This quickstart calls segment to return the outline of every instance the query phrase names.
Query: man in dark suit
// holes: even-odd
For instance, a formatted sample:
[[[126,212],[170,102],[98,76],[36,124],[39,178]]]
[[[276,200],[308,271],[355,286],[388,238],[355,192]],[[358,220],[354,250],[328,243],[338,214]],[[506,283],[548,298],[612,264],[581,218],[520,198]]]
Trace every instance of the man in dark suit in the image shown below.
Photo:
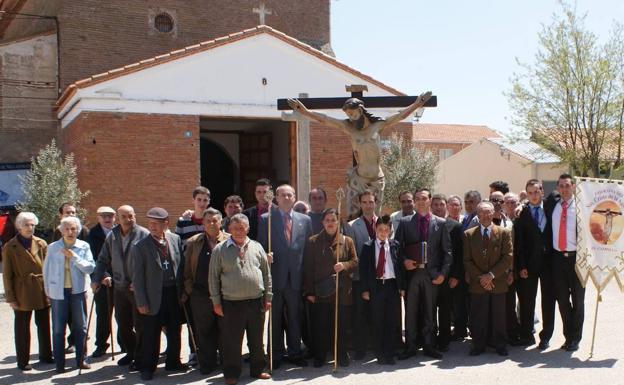
[[[96,348],[91,356],[96,358],[104,355],[109,346],[107,342],[109,336],[111,332],[111,316],[113,307],[112,300],[112,287],[104,287],[94,293],[96,310],[96,340],[95,342]],[[112,230],[115,219],[115,211],[111,207],[103,206],[97,209],[97,216],[98,224],[90,229],[87,238],[89,244],[96,263],[102,247],[107,236]],[[91,274],[91,279],[94,280],[95,272]],[[110,297],[111,303],[108,302]]]
[[[295,189],[289,185],[281,185],[276,190],[277,208],[271,209],[271,228],[272,250],[268,250],[268,213],[263,214],[258,225],[258,240],[269,253],[273,286],[273,298],[272,302],[273,316],[272,344],[273,350],[273,369],[279,367],[281,359],[285,356],[283,318],[284,310],[287,315],[287,330],[288,360],[292,363],[299,366],[307,366],[301,350],[302,278],[302,270],[304,249],[307,240],[312,234],[311,220],[307,215],[295,212],[291,209],[296,201]]]
[[[166,231],[169,224],[168,214],[166,210],[155,206],[147,212],[148,228],[150,235],[137,242],[131,250],[132,270],[134,293],[137,309],[143,319],[143,340],[141,344],[141,379],[145,381],[151,380],[156,369],[159,353],[161,328],[165,327],[167,340],[166,362],[165,369],[169,371],[183,371],[189,368],[180,362],[181,338],[181,310],[179,301],[181,289],[182,240],[178,235]]]
[[[514,256],[515,270],[518,274],[517,291],[520,310],[520,322],[519,345],[526,346],[534,344],[533,328],[537,290],[539,280],[541,291],[542,326],[539,348],[544,349],[548,347],[548,342],[552,336],[554,326],[555,304],[555,296],[552,277],[552,261],[547,252],[548,237],[547,220],[543,199],[543,189],[541,181],[532,179],[526,182],[526,189],[528,201],[522,208],[517,218],[514,222],[514,235],[515,239]]]
[[[423,340],[423,351],[425,355],[438,359],[442,358],[442,354],[436,349],[433,333],[433,305],[439,289],[439,285],[443,284],[448,277],[452,259],[450,238],[445,219],[436,216],[431,213],[431,192],[427,189],[418,189],[414,195],[416,214],[401,219],[395,237],[401,246],[400,251],[401,259],[408,274],[406,314],[407,347],[398,359],[406,359],[415,355],[417,351],[419,332]]]
[[[470,355],[476,356],[484,352],[487,345],[492,344],[500,356],[507,356],[505,300],[508,288],[507,277],[507,271],[511,268],[513,256],[513,250],[511,230],[493,224],[494,206],[491,202],[481,202],[477,207],[479,225],[468,230],[464,233],[463,247],[464,251],[464,263],[471,295],[470,328],[473,344]]]
[[[256,241],[258,238],[258,224],[262,215],[268,211],[269,206],[269,202],[266,202],[265,195],[272,189],[271,180],[264,178],[256,180],[255,191],[255,196],[257,204],[248,208],[243,211],[243,214],[248,217],[250,226],[248,237]]]
[[[581,338],[584,319],[584,303],[585,289],[582,285],[575,271],[576,257],[576,207],[574,199],[575,182],[572,176],[568,174],[563,174],[558,178],[557,189],[561,197],[551,209],[547,211],[551,233],[552,242],[550,242],[553,267],[553,275],[556,299],[563,324],[563,330],[565,338],[565,342],[561,348],[570,352],[578,350]]]
[[[374,351],[379,364],[395,365],[394,356],[397,348],[396,344],[395,331],[401,325],[396,309],[400,304],[400,298],[405,295],[404,271],[399,258],[399,245],[397,241],[389,238],[392,231],[392,221],[390,216],[386,215],[377,219],[376,226],[376,236],[374,240],[370,240],[364,244],[361,254],[359,267],[360,275],[361,297],[365,300],[370,302],[373,329]]]

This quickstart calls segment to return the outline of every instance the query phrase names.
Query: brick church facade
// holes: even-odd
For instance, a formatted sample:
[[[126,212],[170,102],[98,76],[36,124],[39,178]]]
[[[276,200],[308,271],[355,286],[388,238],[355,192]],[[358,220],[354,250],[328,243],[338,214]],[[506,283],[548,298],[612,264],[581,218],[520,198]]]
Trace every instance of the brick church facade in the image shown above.
[[[48,126],[37,131],[17,128],[4,118],[0,134],[16,146],[13,152],[4,153],[0,162],[25,162],[53,137],[57,138],[64,151],[75,153],[80,188],[91,192],[82,203],[93,222],[95,208],[102,205],[132,204],[141,220],[149,206],[164,206],[174,217],[191,206],[191,190],[198,184],[207,185],[214,193],[212,206],[221,209],[224,195],[239,193],[251,204],[253,181],[259,176],[271,177],[275,182],[293,184],[303,199],[311,187],[322,186],[327,189],[332,204],[336,188],[344,185],[345,172],[352,162],[351,144],[347,136],[330,128],[289,118],[276,109],[276,99],[307,94],[311,96],[349,96],[344,87],[348,84],[367,84],[371,96],[397,96],[401,92],[334,59],[329,38],[329,1],[267,1],[263,3],[238,0],[225,2],[187,1],[159,1],[157,8],[147,1],[111,1],[105,7],[94,1],[75,2],[59,1],[55,9],[46,2],[14,1],[14,13],[56,12],[60,32],[57,80],[47,69],[48,83],[59,82],[61,94],[54,99],[49,112],[42,112],[41,103],[30,111],[47,117],[37,122]],[[56,33],[31,27],[30,36],[17,36],[16,30],[23,21],[16,16],[12,22],[0,24],[6,47],[30,41],[45,46],[41,39],[56,40]],[[411,137],[412,123],[406,120],[392,128]],[[375,110],[381,117],[397,110]],[[343,118],[341,110],[322,111]],[[11,64],[3,61],[1,70],[12,70]],[[268,26],[255,27],[261,17]],[[32,75],[36,76],[42,70],[33,66]],[[52,92],[49,87],[45,89],[47,99]]]

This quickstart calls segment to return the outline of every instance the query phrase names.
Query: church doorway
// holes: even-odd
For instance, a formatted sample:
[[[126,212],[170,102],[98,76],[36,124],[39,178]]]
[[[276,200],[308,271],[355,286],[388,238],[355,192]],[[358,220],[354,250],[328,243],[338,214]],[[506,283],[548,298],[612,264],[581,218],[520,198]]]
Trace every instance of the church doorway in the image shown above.
[[[212,197],[210,205],[222,211],[225,197],[234,194],[240,195],[247,207],[255,204],[254,190],[256,180],[260,178],[269,178],[275,187],[283,183],[293,184],[296,179],[296,125],[278,120],[224,119],[201,118],[200,123],[201,183],[210,189]]]

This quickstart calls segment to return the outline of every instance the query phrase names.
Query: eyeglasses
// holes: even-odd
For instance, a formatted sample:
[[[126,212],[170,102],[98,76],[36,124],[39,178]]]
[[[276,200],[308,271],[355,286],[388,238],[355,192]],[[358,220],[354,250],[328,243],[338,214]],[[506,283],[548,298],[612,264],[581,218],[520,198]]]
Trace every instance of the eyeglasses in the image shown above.
[[[491,199],[490,202],[495,203],[501,203],[504,201],[501,199]]]

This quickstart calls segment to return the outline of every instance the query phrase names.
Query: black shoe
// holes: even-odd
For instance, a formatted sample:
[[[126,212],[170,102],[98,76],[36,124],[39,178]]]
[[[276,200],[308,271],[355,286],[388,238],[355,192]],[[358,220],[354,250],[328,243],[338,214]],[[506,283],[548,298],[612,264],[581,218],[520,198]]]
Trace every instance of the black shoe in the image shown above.
[[[125,355],[125,356],[118,360],[117,363],[119,366],[123,366],[130,365],[133,361],[134,358],[130,355]]]
[[[73,345],[68,345],[66,349],[65,348],[65,353],[68,354],[74,353],[75,351],[75,349]]]
[[[438,346],[438,350],[441,352],[448,352],[449,350],[449,346],[448,344],[446,345],[440,345]]]
[[[288,361],[294,365],[301,367],[306,367],[308,366],[308,362],[301,356],[293,356],[295,357],[290,357],[289,356]]]
[[[517,345],[514,346],[531,346],[535,344],[536,342],[534,337],[529,337],[531,338],[521,338],[517,340]]]
[[[426,356],[428,356],[435,359],[441,359],[443,356],[440,352],[433,348],[424,348],[423,350],[423,354]]]
[[[199,370],[202,375],[208,375],[213,372],[216,368],[214,367],[200,367],[200,370]]]
[[[59,367],[57,366],[55,371],[56,371],[57,374],[60,374],[65,373],[66,370],[65,367]]]
[[[18,368],[23,371],[28,371],[32,370],[32,366],[28,364],[24,365],[18,365]]]
[[[539,351],[540,350],[544,350],[548,349],[550,345],[548,340],[541,340],[538,346]]]
[[[149,371],[142,371],[140,376],[141,380],[146,381],[152,380],[153,376],[153,372]]]
[[[579,348],[579,342],[577,341],[573,341],[569,343],[568,343],[566,348],[565,350],[569,352],[573,352],[578,350]]]
[[[514,346],[523,346],[523,344],[522,339],[521,339],[518,337],[511,337],[513,338],[509,338],[508,341],[509,345]]]
[[[562,346],[559,348],[562,350],[567,350],[568,348],[569,342],[566,340]]]
[[[39,363],[44,364],[51,364],[55,363],[54,358],[43,358],[39,360]]]
[[[470,356],[476,356],[481,355],[484,351],[486,349],[480,348],[472,347],[469,353]]]
[[[105,345],[101,347],[97,347],[92,354],[93,359],[94,358],[97,358],[102,356],[105,355],[107,350],[109,346],[109,344],[105,344]]]
[[[165,366],[165,370],[168,371],[186,371],[189,369],[189,365],[178,362],[179,363],[170,364],[166,364]]]
[[[129,366],[128,368],[130,372],[135,372],[140,371],[141,368],[140,367],[136,362],[132,362]]]
[[[382,364],[387,365],[396,365],[396,362],[393,357],[388,357],[384,359],[383,358]]]
[[[318,368],[324,366],[325,362],[325,360],[318,359],[314,359],[313,362],[313,366],[314,368]]]
[[[353,358],[355,361],[359,361],[364,359],[366,355],[366,352],[364,351],[356,351]]]
[[[405,350],[399,354],[398,359],[401,360],[405,360],[409,358],[413,357],[417,355],[417,350],[413,349],[407,349]]]
[[[508,356],[508,350],[504,347],[500,348],[497,348],[496,351],[499,356]]]
[[[458,334],[453,333],[450,338],[452,342],[453,341],[463,341],[466,337],[466,335],[464,334],[456,333]]]
[[[350,359],[348,354],[342,354],[344,355],[340,355],[338,359],[338,365],[342,367],[348,367],[349,365]]]

